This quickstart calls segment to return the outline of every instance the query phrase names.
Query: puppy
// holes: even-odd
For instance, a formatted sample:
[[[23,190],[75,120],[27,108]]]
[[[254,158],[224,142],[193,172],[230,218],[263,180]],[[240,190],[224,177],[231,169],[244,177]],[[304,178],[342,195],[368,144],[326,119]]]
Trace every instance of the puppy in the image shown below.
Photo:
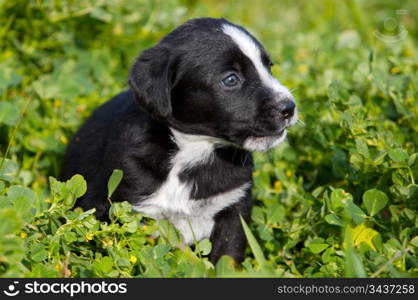
[[[288,89],[279,83],[271,74],[272,62],[262,45],[246,30],[223,19],[202,18],[188,21],[163,38],[156,46],[146,50],[138,57],[131,70],[129,78],[130,89],[120,94],[96,110],[77,133],[68,147],[64,161],[61,179],[67,179],[77,173],[83,175],[88,184],[88,192],[75,204],[85,209],[95,208],[98,219],[106,220],[110,204],[107,199],[107,183],[113,169],[123,169],[124,177],[112,197],[112,201],[130,201],[135,210],[156,219],[168,219],[182,234],[184,243],[189,245],[204,238],[210,238],[213,247],[209,259],[214,263],[223,255],[229,255],[239,262],[243,260],[246,241],[240,222],[240,214],[248,223],[252,204],[251,193],[253,164],[250,151],[266,151],[278,145],[286,138],[287,128],[296,122],[297,116],[294,99]]]

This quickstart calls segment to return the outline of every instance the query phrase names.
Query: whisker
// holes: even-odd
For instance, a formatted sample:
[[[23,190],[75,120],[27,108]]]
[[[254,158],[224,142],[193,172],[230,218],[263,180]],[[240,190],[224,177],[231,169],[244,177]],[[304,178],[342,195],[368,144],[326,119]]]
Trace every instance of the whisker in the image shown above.
[[[306,123],[300,119],[298,119],[297,122],[298,125],[306,126]]]

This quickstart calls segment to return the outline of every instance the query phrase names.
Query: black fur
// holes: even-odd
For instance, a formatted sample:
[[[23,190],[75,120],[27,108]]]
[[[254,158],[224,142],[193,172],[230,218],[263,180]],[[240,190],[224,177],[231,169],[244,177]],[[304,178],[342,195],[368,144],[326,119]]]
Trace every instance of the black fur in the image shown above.
[[[227,142],[215,150],[213,159],[205,165],[185,169],[179,176],[181,181],[194,183],[191,197],[195,201],[226,192],[250,181],[253,165],[250,153],[240,148],[247,137],[273,135],[283,130],[284,126],[280,118],[280,108],[274,99],[278,97],[263,85],[252,62],[243,54],[229,36],[222,33],[221,26],[229,23],[225,20],[204,18],[189,21],[172,32],[154,47],[144,51],[133,65],[129,79],[131,89],[120,94],[96,110],[74,137],[67,150],[62,170],[62,179],[67,179],[77,173],[84,176],[88,184],[88,192],[76,203],[84,209],[96,208],[98,218],[106,221],[110,203],[106,200],[107,183],[113,169],[122,169],[124,173],[123,180],[112,197],[112,201],[128,201],[135,203],[156,191],[165,181],[170,170],[170,159],[178,150],[177,145],[172,141],[170,127],[184,133],[217,137]],[[220,211],[216,216],[211,238],[213,245],[211,260],[215,263],[223,254],[228,254],[238,261],[242,261],[245,248],[245,238],[240,223],[239,214],[249,221],[251,209],[250,187],[245,197],[233,205]],[[239,88],[226,88],[219,83],[233,71],[241,79]],[[260,48],[263,62],[268,69],[271,60],[258,42],[253,39]]]

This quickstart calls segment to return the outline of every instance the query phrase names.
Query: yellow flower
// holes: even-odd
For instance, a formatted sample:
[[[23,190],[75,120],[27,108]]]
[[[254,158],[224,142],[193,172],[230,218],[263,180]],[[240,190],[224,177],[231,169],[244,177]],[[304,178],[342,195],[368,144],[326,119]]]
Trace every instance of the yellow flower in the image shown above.
[[[306,49],[299,49],[296,53],[296,58],[302,60],[307,57],[309,53],[308,52]]]
[[[67,140],[66,136],[62,135],[60,136],[60,140],[63,144],[67,144],[68,142],[68,138]]]
[[[304,115],[298,112],[298,119],[301,121],[305,120],[304,119]]]
[[[373,251],[377,251],[373,241],[373,238],[379,235],[380,234],[376,231],[368,227],[363,223],[360,224],[353,228],[349,227],[350,236],[352,245],[356,247],[358,247],[363,243],[367,244]],[[346,247],[345,241],[342,247]]]
[[[297,67],[299,73],[306,73],[308,70],[308,66],[306,65],[299,65],[298,68]]]
[[[367,145],[372,146],[377,146],[377,141],[374,137],[373,139],[366,139],[366,141]]]
[[[102,241],[104,247],[109,247],[113,246],[113,241],[107,238]]]
[[[55,100],[54,102],[54,106],[58,108],[62,106],[62,102],[59,100]]]
[[[93,239],[94,235],[91,233],[89,233],[85,235],[85,238],[89,241]]]
[[[77,112],[81,113],[85,111],[87,107],[85,104],[81,104],[76,107]]]
[[[404,52],[405,56],[411,57],[414,56],[414,52],[411,48],[407,47],[409,48],[405,48],[403,52]]]
[[[54,267],[56,271],[61,271],[61,263],[58,262]]]
[[[275,181],[274,184],[274,189],[279,192],[282,192],[283,188],[282,182],[280,181]]]
[[[117,24],[113,27],[112,32],[115,35],[123,35],[123,26],[119,23]]]
[[[13,57],[13,52],[10,50],[6,50],[3,55],[5,59],[7,59]]]
[[[401,70],[396,66],[395,66],[391,68],[391,73],[396,74],[401,72]]]
[[[132,255],[131,257],[130,255],[130,261],[133,265],[134,264],[137,262],[137,257]]]
[[[25,232],[20,232],[19,236],[21,236],[19,237],[23,239],[27,237],[27,233]]]
[[[151,245],[154,245],[155,243],[155,239],[151,236],[147,236],[146,238],[148,243]]]
[[[292,171],[290,170],[286,170],[286,175],[287,177],[291,177],[292,175]]]

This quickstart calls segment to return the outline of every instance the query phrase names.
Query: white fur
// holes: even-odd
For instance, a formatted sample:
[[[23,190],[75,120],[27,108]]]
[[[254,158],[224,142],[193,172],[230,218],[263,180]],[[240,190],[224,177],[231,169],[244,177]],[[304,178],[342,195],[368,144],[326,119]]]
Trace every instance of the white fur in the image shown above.
[[[285,129],[282,134],[280,136],[276,136],[254,137],[248,137],[244,142],[243,147],[248,150],[250,151],[254,151],[263,152],[273,148],[277,146],[284,141],[287,135],[287,131]]]
[[[258,46],[247,33],[237,27],[227,24],[223,24],[223,31],[226,35],[230,36],[244,54],[251,60],[257,71],[261,79],[266,86],[270,88],[274,91],[283,95],[282,97],[286,98],[288,97],[293,98],[289,90],[284,86],[275,78],[271,75],[267,68],[262,63],[260,50]]]
[[[233,190],[204,199],[194,200],[190,198],[192,188],[192,184],[180,182],[178,175],[185,169],[205,164],[211,160],[213,156],[213,152],[217,144],[223,143],[221,140],[207,136],[192,135],[181,133],[171,128],[174,137],[174,141],[180,150],[171,158],[171,169],[166,180],[158,190],[148,197],[139,202],[134,208],[137,211],[156,219],[167,219],[177,228],[182,235],[185,244],[191,244],[195,241],[210,237],[214,224],[213,218],[216,213],[240,200],[245,195],[246,191],[250,186],[249,182]]]

